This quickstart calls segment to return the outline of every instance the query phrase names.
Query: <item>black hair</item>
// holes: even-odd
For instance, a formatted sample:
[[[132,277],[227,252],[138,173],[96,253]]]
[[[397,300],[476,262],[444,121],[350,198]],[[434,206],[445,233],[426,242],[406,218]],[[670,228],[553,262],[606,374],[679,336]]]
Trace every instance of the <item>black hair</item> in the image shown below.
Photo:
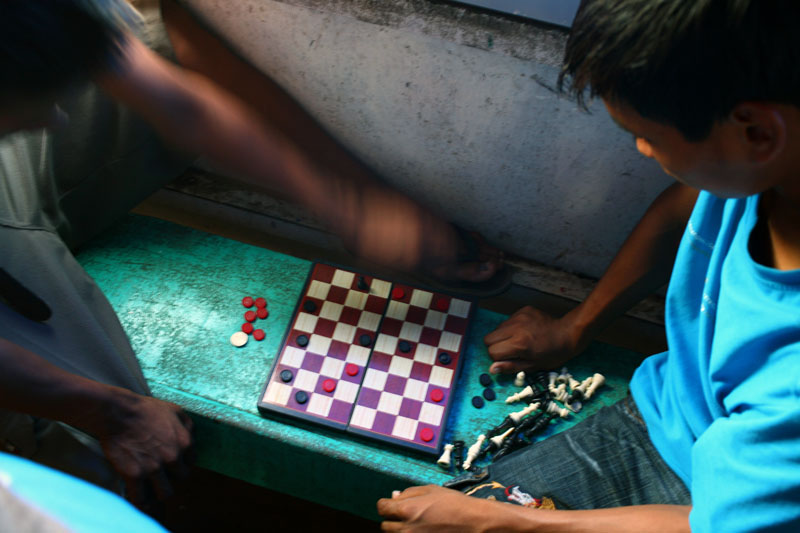
[[[707,137],[715,123],[724,120],[738,103],[745,101],[766,101],[800,106],[800,0],[583,0],[572,28],[558,85],[562,90],[568,77],[568,89],[583,105],[586,93],[629,106],[645,118],[673,126],[689,141],[700,141]]]
[[[92,9],[92,2],[69,0],[1,0],[0,5],[0,101],[10,98],[33,98],[60,90],[112,65],[118,55],[122,29],[104,17],[100,9]]]

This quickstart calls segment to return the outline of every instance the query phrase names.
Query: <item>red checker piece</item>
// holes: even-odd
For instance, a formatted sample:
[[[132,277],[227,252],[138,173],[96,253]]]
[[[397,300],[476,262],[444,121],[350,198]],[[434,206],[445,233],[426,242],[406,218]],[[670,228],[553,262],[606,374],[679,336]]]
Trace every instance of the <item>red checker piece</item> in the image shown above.
[[[440,402],[444,399],[444,394],[442,390],[440,389],[433,389],[430,394],[430,399],[435,402]]]
[[[244,316],[245,319],[249,322],[253,322],[255,321],[257,316],[255,311],[247,311]]]
[[[254,328],[252,324],[248,322],[246,322],[241,326],[241,330],[246,333],[249,334],[253,333]]]
[[[396,300],[400,300],[404,298],[405,296],[405,292],[402,287],[395,287],[392,291],[392,298]]]
[[[336,387],[336,382],[332,379],[327,379],[322,382],[322,387],[324,391],[329,393],[334,391]]]
[[[433,440],[434,436],[434,431],[429,428],[423,428],[420,432],[419,437],[420,435],[421,440],[425,442],[429,442]]]
[[[242,305],[247,308],[253,307],[254,303],[254,302],[253,298],[248,296],[249,297],[244,297],[242,301]]]
[[[256,341],[260,341],[264,339],[265,338],[265,334],[264,330],[260,329],[255,329],[253,332],[253,337]]]
[[[267,304],[266,298],[260,297],[255,300],[255,303],[256,307],[261,308],[265,308]]]
[[[345,370],[346,374],[350,376],[355,376],[357,375],[359,371],[359,367],[352,363],[350,363],[346,365]]]
[[[448,310],[450,301],[446,298],[440,297],[435,301],[434,305],[436,310],[441,311],[443,312]]]
[[[256,313],[259,319],[266,319],[269,315],[269,313],[267,309],[263,307],[261,307],[257,309]]]

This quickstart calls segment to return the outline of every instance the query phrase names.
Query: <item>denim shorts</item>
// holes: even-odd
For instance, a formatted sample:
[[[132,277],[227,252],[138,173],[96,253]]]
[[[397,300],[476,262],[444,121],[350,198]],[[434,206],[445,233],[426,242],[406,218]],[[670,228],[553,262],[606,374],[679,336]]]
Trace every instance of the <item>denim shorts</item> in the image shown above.
[[[463,491],[469,495],[537,507],[542,506],[576,510],[651,504],[689,505],[691,501],[689,490],[682,481],[663,460],[649,438],[646,426],[632,398],[628,396],[614,405],[602,409],[576,426],[518,451],[479,471],[466,473],[447,482],[444,486]]]

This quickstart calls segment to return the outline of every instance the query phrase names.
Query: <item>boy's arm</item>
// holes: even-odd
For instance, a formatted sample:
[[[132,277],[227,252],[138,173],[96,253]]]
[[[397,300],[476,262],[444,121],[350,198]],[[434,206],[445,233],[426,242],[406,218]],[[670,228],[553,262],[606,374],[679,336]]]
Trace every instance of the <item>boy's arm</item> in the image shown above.
[[[694,189],[676,182],[657,197],[625,242],[607,270],[587,299],[563,317],[556,319],[530,307],[523,308],[486,336],[484,340],[493,359],[492,372],[512,372],[533,368],[540,369],[557,367],[582,351],[594,336],[633,305],[668,282],[677,249],[698,194]]]
[[[382,531],[399,531],[414,533],[448,531],[471,532],[477,533],[498,531],[511,532],[573,533],[611,531],[622,533],[673,532],[689,532],[689,506],[659,505],[633,506],[593,510],[571,511],[532,509],[516,505],[470,497],[450,489],[430,485],[409,488],[393,498],[379,500],[377,506],[379,514],[387,520],[381,524]]]
[[[348,248],[365,258],[407,270],[421,267],[431,268],[455,265],[460,239],[452,226],[404,196],[373,181],[355,180],[350,176],[335,175],[313,165],[296,146],[268,125],[256,110],[206,77],[171,64],[150,50],[133,36],[128,36],[124,44],[123,60],[117,68],[96,78],[97,83],[118,100],[130,107],[148,121],[168,143],[189,153],[203,154],[220,167],[257,185],[267,185],[282,192],[291,200],[303,206],[340,236]],[[499,265],[491,260],[483,270],[476,267],[467,280],[480,281],[491,277]]]
[[[180,473],[184,454],[191,445],[191,419],[176,405],[134,393],[128,390],[107,385],[72,374],[48,362],[40,356],[4,339],[0,339],[0,406],[15,411],[63,422],[82,430],[98,439],[108,460],[126,482],[128,499],[136,503],[144,503],[144,483],[150,483],[157,496],[166,497],[170,491],[167,473]]]

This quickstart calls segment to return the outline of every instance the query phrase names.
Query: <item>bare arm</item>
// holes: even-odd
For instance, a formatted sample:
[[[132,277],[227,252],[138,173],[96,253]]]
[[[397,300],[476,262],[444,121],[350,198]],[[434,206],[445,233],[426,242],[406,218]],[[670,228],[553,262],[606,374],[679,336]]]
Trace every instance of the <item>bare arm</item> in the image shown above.
[[[469,497],[457,491],[430,485],[409,488],[393,498],[379,500],[377,506],[379,514],[386,520],[382,524],[382,530],[412,533],[435,532],[483,533],[490,532],[594,533],[600,531],[612,531],[620,533],[655,533],[690,532],[688,516],[691,508],[687,506],[655,505],[635,506],[593,510],[571,511],[532,509],[510,504]]]
[[[531,368],[552,368],[558,366],[579,353],[596,334],[633,305],[665,284],[669,279],[679,243],[699,192],[684,185],[676,183],[667,188],[652,204],[623,245],[606,272],[587,299],[559,320],[529,307],[523,308],[485,337],[490,356],[496,361],[492,366],[492,372],[508,372]]]

